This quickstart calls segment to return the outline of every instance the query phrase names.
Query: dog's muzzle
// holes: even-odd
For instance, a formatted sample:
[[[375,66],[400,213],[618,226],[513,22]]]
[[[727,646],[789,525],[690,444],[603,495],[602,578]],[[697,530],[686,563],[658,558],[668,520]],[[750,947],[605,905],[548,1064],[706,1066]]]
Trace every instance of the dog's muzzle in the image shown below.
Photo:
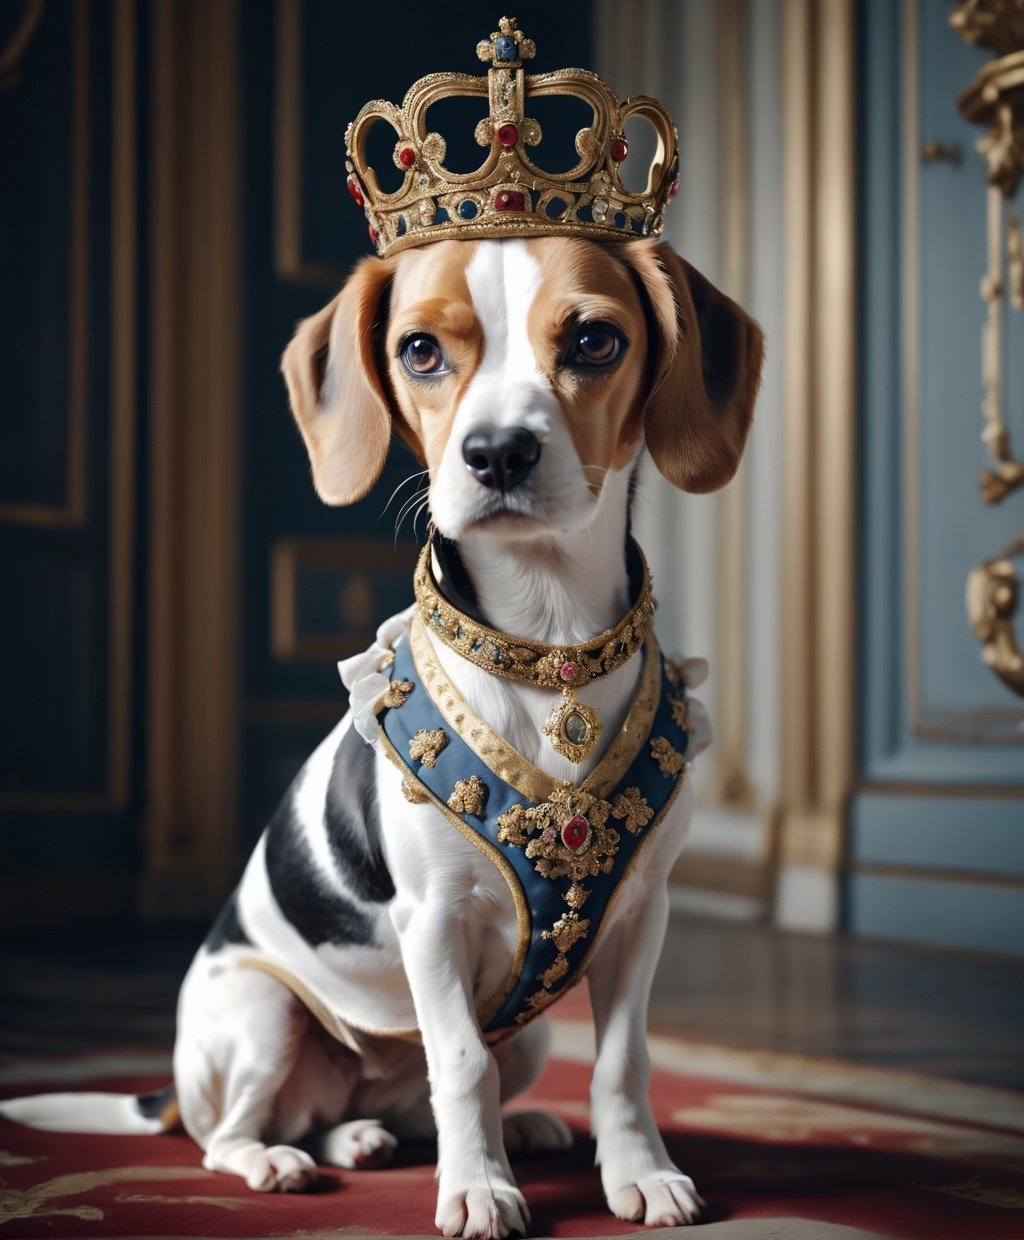
[[[500,428],[486,427],[470,432],[463,441],[462,454],[468,470],[476,480],[486,487],[494,487],[503,493],[510,492],[524,482],[540,459],[542,445],[533,432],[523,427]]]

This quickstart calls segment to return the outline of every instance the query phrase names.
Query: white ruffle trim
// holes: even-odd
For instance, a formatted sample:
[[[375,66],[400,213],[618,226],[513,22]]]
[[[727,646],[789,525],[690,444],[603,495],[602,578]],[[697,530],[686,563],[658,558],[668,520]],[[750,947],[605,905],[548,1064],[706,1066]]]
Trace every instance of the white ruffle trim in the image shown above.
[[[686,753],[687,761],[692,761],[712,743],[713,735],[709,714],[703,702],[687,693],[687,717],[689,741]],[[708,661],[703,658],[691,658],[677,661],[675,665],[687,690],[700,686],[707,679],[709,671]]]
[[[389,688],[390,678],[385,672],[393,660],[394,647],[409,628],[416,609],[414,604],[404,611],[392,616],[379,627],[375,641],[367,650],[338,663],[339,674],[350,696],[350,707],[355,728],[367,743],[375,746],[378,736],[377,720],[374,708],[379,698]]]

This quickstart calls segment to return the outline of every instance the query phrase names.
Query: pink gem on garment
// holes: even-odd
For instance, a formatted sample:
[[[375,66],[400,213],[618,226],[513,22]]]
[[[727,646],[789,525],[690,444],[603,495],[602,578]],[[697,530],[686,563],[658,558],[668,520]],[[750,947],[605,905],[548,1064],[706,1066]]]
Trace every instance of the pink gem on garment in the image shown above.
[[[572,852],[576,852],[585,846],[590,836],[590,828],[588,820],[583,815],[576,815],[563,825],[561,834],[563,842]]]
[[[578,672],[577,665],[569,661],[565,661],[562,665],[559,672],[560,678],[566,682],[571,682],[575,680]]]

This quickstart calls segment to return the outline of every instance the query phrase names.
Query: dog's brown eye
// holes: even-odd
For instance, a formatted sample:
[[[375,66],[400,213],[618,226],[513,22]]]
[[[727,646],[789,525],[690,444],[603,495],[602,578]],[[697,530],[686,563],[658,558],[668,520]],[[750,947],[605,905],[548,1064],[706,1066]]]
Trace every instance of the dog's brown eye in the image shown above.
[[[608,327],[598,324],[586,324],[579,330],[569,357],[570,364],[598,367],[607,366],[616,361],[621,352],[623,341],[619,333]]]
[[[407,369],[414,375],[436,375],[444,370],[444,357],[436,340],[429,335],[416,335],[408,338],[401,347],[400,356]]]

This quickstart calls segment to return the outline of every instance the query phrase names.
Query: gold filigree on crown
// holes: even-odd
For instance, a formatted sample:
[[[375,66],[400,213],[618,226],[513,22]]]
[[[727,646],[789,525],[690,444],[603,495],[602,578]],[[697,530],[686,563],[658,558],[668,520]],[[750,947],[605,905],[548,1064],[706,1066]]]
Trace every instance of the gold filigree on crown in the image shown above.
[[[501,18],[498,30],[477,45],[477,55],[490,65],[486,77],[438,72],[417,80],[407,92],[401,107],[379,99],[366,104],[346,131],[348,186],[355,203],[365,209],[371,241],[380,256],[436,240],[571,235],[618,241],[661,235],[664,209],[679,188],[677,133],[665,110],[652,97],[636,96],[622,101],[597,74],[578,68],[527,76],[522,64],[535,56],[535,44],[518,29],[515,18]],[[541,126],[525,113],[530,99],[559,95],[579,98],[592,109],[593,122],[575,135],[578,162],[565,173],[548,173],[534,163],[528,149],[541,145]],[[475,127],[476,142],[489,150],[479,169],[465,175],[445,168],[446,142],[440,133],[427,131],[427,112],[434,102],[453,96],[487,97],[490,114]],[[619,171],[630,150],[624,127],[631,117],[641,117],[651,124],[658,140],[644,191],[635,193],[623,184]],[[366,136],[376,122],[389,123],[397,135],[392,159],[405,178],[395,193],[384,193],[365,156]]]

